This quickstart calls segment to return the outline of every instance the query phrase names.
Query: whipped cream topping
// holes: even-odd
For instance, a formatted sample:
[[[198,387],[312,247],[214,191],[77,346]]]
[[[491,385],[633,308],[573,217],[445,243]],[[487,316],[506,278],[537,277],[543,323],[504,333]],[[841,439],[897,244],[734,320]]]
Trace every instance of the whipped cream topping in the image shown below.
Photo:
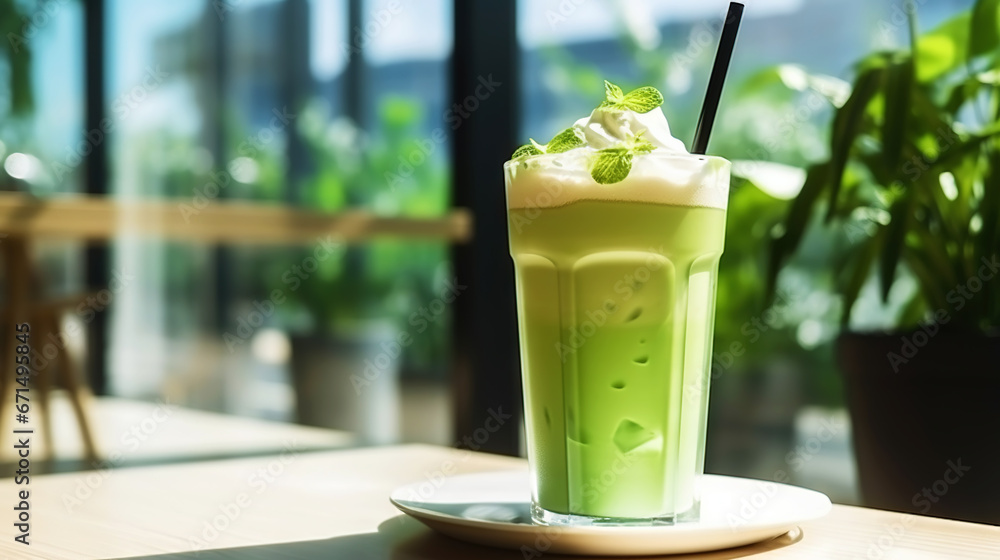
[[[653,144],[657,149],[672,153],[688,153],[683,143],[671,135],[669,125],[661,109],[656,108],[646,113],[638,113],[631,111],[611,111],[596,109],[590,115],[577,121],[573,126],[583,132],[589,146],[596,149],[606,148],[641,134],[642,138]]]
[[[671,135],[668,123],[660,107],[646,113],[596,110],[588,117],[578,120],[573,126],[583,133],[588,144],[559,154],[544,154],[506,163],[504,167],[507,181],[507,200],[509,208],[534,208],[557,207],[581,200],[641,202],[726,209],[728,199],[730,162],[722,158],[688,153],[681,141]],[[651,153],[634,155],[630,173],[622,182],[606,185],[596,183],[590,175],[590,167],[597,150],[614,146],[639,134],[656,147]]]

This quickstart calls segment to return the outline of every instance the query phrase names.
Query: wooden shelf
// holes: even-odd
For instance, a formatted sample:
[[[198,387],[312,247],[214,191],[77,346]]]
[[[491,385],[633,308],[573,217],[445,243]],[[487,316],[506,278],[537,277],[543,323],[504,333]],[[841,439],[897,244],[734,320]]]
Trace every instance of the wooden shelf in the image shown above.
[[[463,243],[472,238],[472,214],[464,208],[454,209],[447,215],[437,218],[407,218],[378,216],[370,212],[355,210],[331,214],[279,205],[234,201],[212,201],[198,210],[189,199],[140,200],[130,201],[101,196],[69,195],[41,199],[20,193],[0,193],[0,232],[19,236],[105,240],[134,235],[195,242],[235,244],[293,244],[314,242],[317,238],[332,235],[344,242],[355,243],[380,238],[395,238],[435,240]]]

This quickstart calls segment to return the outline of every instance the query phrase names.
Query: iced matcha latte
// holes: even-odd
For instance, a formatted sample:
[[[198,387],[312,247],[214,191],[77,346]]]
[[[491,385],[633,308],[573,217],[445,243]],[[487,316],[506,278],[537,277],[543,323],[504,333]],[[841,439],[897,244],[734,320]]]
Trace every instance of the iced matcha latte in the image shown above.
[[[521,148],[505,166],[511,254],[515,263],[518,312],[529,459],[534,477],[533,516],[540,523],[667,523],[698,519],[699,480],[702,473],[717,267],[723,246],[730,163],[720,158],[687,154],[682,143],[672,137],[659,106],[663,98],[650,87],[627,94],[608,84],[608,102],[545,145],[534,143]]]

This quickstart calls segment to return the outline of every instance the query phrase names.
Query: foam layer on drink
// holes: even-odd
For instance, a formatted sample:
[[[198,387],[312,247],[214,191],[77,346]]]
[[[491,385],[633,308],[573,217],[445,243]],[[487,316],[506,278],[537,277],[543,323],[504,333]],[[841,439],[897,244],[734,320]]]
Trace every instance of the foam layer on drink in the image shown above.
[[[672,136],[662,111],[658,108],[646,113],[595,110],[590,117],[581,119],[574,124],[587,140],[587,145],[563,153],[537,155],[506,163],[508,208],[560,207],[581,200],[640,202],[725,209],[727,205],[730,163],[723,158],[689,154],[680,141]],[[590,175],[591,164],[598,151],[640,135],[656,147],[652,152],[634,156],[631,170],[625,180],[609,185],[597,184]]]

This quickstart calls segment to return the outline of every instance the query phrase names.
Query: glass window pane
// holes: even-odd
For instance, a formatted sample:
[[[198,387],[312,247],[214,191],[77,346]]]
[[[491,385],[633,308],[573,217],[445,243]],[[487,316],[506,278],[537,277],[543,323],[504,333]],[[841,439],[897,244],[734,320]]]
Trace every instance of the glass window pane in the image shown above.
[[[82,58],[75,55],[83,49],[82,12],[77,2],[67,2],[57,7],[24,3],[4,4],[10,13],[2,14],[5,19],[18,23],[11,26],[0,54],[0,73],[3,77],[4,88],[0,93],[0,161],[4,162],[0,173],[7,190],[26,190],[41,195],[59,192],[72,192],[80,190],[81,165],[90,153],[92,144],[103,139],[86,133],[83,120]]]
[[[109,5],[109,113],[121,108],[122,128],[111,154],[116,197],[174,197],[181,217],[190,224],[205,218],[200,209],[240,199],[330,213],[354,211],[435,219],[449,211],[447,73],[451,44],[451,5],[447,2],[374,2],[266,0],[224,4],[221,12],[205,0],[157,0],[140,5],[119,1]],[[400,438],[399,425],[391,420],[400,403],[359,387],[351,375],[376,362],[390,388],[416,380],[435,403],[447,398],[443,382],[448,349],[449,312],[436,310],[430,320],[417,313],[433,301],[449,280],[447,241],[374,240],[348,246],[321,240],[299,246],[234,245],[220,248],[205,243],[124,237],[115,243],[114,264],[136,276],[135,288],[122,295],[112,318],[112,387],[116,394],[148,398],[164,395],[179,402],[210,409],[347,428],[386,427],[372,438]],[[313,407],[302,390],[303,376],[324,375],[330,367],[344,373],[335,388],[351,411],[330,416],[337,395]],[[448,433],[439,427],[410,437],[443,441]],[[359,25],[349,29],[351,6],[359,7]],[[357,423],[369,414],[385,415],[380,422]],[[370,394],[373,400],[366,407],[354,408]]]

